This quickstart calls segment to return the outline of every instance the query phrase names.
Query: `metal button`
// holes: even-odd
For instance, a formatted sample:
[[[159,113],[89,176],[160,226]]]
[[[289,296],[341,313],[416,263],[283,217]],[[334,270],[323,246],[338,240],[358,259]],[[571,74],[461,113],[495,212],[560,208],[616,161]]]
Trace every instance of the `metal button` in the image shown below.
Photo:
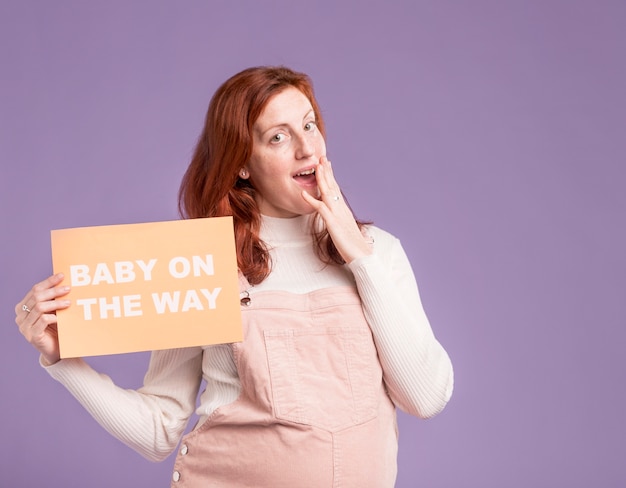
[[[174,482],[178,482],[179,481],[181,476],[179,471],[174,471],[172,477],[172,478]]]
[[[240,301],[241,305],[246,306],[250,306],[251,301],[249,292],[247,290],[241,293],[240,294]]]
[[[188,446],[185,444],[181,445],[180,454],[184,456],[185,455],[188,453]]]

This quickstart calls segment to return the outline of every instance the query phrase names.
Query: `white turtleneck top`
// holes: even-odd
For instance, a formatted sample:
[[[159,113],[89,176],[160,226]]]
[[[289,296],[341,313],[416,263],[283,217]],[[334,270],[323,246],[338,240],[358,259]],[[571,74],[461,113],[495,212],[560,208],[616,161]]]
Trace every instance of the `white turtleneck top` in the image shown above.
[[[310,233],[310,215],[288,219],[264,217],[260,236],[270,249],[272,268],[270,275],[260,284],[250,288],[250,297],[259,291],[277,290],[300,294],[331,287],[356,285],[377,349],[387,390],[392,400],[401,409],[420,418],[430,418],[444,408],[451,395],[453,386],[453,369],[447,353],[435,338],[423,309],[412,269],[398,239],[374,226],[367,226],[367,232],[373,240],[374,253],[342,266],[324,265],[315,254]],[[50,375],[63,384],[107,431],[150,460],[162,460],[175,449],[194,410],[200,416],[199,425],[217,408],[236,400],[241,388],[230,345],[215,345],[153,352],[143,386],[136,391],[117,387],[108,376],[96,372],[83,359],[64,359],[46,368]],[[197,395],[203,378],[206,384],[197,407]]]

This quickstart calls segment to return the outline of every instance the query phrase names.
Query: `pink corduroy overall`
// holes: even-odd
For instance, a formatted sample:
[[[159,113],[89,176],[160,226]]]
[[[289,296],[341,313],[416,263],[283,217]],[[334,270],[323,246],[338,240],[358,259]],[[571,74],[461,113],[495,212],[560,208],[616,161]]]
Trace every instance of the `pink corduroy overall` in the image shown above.
[[[284,292],[260,292],[251,296],[247,306],[242,305],[244,342],[231,344],[242,390],[237,400],[214,411],[202,425],[184,437],[174,467],[172,488],[246,487],[291,488],[392,488],[396,479],[397,433],[395,409],[384,388],[381,368],[371,333],[363,313],[359,296],[354,288],[342,287],[321,290],[301,295]]]

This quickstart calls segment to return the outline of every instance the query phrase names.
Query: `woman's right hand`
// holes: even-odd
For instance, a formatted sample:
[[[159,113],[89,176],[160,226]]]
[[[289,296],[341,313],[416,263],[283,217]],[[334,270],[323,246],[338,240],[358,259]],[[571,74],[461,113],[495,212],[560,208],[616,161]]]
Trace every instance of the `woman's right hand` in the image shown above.
[[[70,307],[70,301],[62,298],[68,294],[71,289],[67,286],[59,286],[65,276],[60,273],[49,277],[45,280],[34,285],[22,300],[15,306],[16,322],[22,335],[40,352],[46,365],[50,365],[59,361],[60,355],[57,331],[57,324],[56,311]]]

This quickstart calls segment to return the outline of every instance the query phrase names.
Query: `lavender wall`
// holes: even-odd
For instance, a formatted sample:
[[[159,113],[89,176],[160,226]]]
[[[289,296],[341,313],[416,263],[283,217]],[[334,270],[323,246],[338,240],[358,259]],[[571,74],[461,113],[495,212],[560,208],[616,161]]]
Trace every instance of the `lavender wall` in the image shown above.
[[[15,330],[13,308],[32,283],[50,273],[49,230],[53,228],[175,219],[175,194],[202,122],[208,100],[219,83],[238,70],[257,64],[286,64],[311,74],[327,121],[329,153],[345,191],[357,213],[400,236],[412,261],[433,327],[454,359],[457,387],[447,411],[427,422],[401,415],[401,445],[398,487],[614,487],[626,485],[623,351],[626,341],[624,191],[626,142],[626,2],[603,0],[339,2],[328,0],[314,2],[8,1],[0,2],[0,212],[2,235],[0,299],[1,486],[100,487],[167,486],[173,458],[153,465],[109,436],[37,365],[37,355]],[[148,355],[134,354],[89,360],[125,387],[140,385]]]

